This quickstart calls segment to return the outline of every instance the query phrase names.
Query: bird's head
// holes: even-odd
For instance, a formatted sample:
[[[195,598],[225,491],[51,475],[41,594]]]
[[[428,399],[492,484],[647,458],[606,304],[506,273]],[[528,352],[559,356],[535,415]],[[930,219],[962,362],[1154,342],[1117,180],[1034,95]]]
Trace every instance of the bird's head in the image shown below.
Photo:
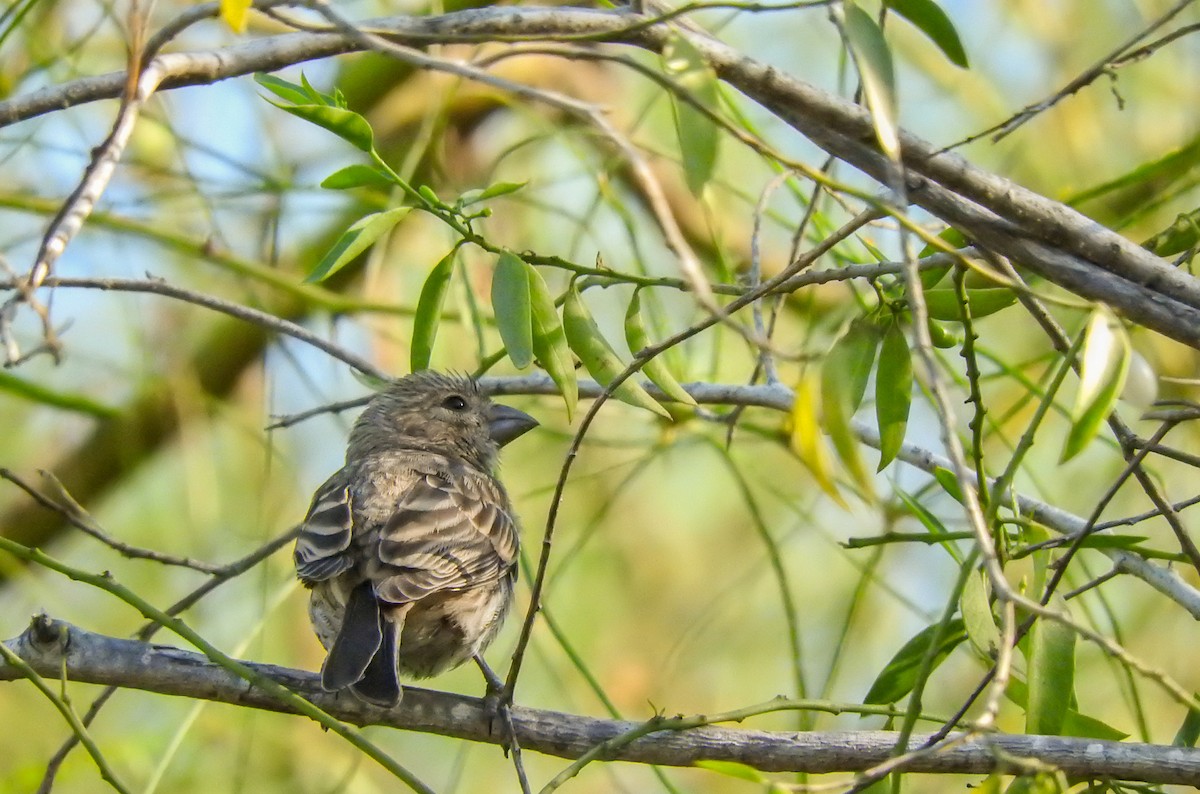
[[[537,426],[537,421],[522,411],[492,402],[479,389],[475,381],[467,376],[421,371],[397,379],[372,399],[351,432],[348,457],[389,449],[416,449],[465,458],[485,470],[490,469],[499,448]]]

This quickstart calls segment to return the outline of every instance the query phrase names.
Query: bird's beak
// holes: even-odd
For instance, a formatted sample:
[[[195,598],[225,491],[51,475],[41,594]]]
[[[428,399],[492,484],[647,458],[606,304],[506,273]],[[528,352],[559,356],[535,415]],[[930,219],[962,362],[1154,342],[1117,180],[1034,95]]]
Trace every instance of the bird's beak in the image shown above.
[[[506,405],[498,404],[493,404],[488,413],[489,433],[491,438],[497,445],[502,447],[531,430],[540,423],[524,412]]]

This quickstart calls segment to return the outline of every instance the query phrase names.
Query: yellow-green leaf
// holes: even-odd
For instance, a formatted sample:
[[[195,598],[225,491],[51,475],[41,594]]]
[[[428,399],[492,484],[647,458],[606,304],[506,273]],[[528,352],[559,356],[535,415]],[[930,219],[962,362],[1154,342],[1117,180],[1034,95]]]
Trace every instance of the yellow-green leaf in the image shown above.
[[[700,760],[694,762],[694,766],[727,776],[756,783],[763,783],[768,779],[754,767],[738,762],[711,760]]]
[[[1080,355],[1082,360],[1079,388],[1071,415],[1072,424],[1061,458],[1064,462],[1077,454],[1096,436],[1106,418],[1112,410],[1123,388],[1130,366],[1131,348],[1127,333],[1118,319],[1107,309],[1102,307],[1094,311],[1089,321]]]
[[[452,251],[437,263],[428,276],[422,288],[415,313],[413,332],[410,354],[410,371],[415,372],[428,368],[431,357],[432,349],[440,321],[445,294],[453,271],[455,252]]]
[[[491,299],[498,330],[509,358],[518,369],[524,369],[532,363],[534,357],[532,307],[530,281],[531,267],[516,255],[506,251],[500,254],[493,275],[491,289]]]
[[[988,583],[985,572],[981,570],[975,570],[968,577],[960,598],[960,610],[967,635],[976,652],[984,659],[990,661],[994,660],[1002,642],[1002,636],[998,627],[990,604]]]
[[[342,269],[372,245],[382,236],[389,231],[411,211],[411,207],[401,207],[377,213],[373,213],[362,218],[349,227],[339,238],[314,269],[305,279],[305,283],[314,283],[323,281]]]
[[[535,268],[527,265],[532,321],[533,351],[539,363],[559,388],[563,397],[569,422],[574,412],[578,399],[578,385],[573,361],[553,297],[540,273]]]
[[[670,398],[682,403],[693,406],[698,405],[693,397],[682,387],[669,370],[663,356],[659,355],[647,362],[641,371]],[[650,344],[640,309],[640,293],[635,290],[626,313],[624,326],[627,343],[631,352],[636,355]]]
[[[967,290],[967,302],[972,318],[980,318],[1000,311],[1014,304],[1018,298],[1011,289],[999,287],[984,287]],[[954,288],[937,288],[926,290],[925,296],[929,317],[934,320],[962,322],[963,318],[959,298]]]
[[[607,386],[626,368],[602,334],[598,326],[583,301],[578,290],[573,283],[568,291],[563,307],[563,325],[568,345],[574,351],[590,374],[603,386]],[[673,417],[631,376],[616,387],[613,396],[632,405],[652,411],[668,419]]]
[[[846,5],[844,16],[844,28],[848,44],[862,84],[864,94],[879,144],[884,153],[893,160],[898,161],[900,154],[897,102],[892,57],[882,31],[868,13],[856,5]]]
[[[364,117],[359,114],[344,108],[316,104],[296,105],[286,105],[269,100],[272,104],[289,113],[332,132],[364,152],[371,152],[373,148],[373,131]]]
[[[393,179],[382,170],[370,166],[359,164],[353,164],[337,171],[324,179],[321,184],[322,188],[341,190],[367,186],[372,187],[389,187],[395,184]]]

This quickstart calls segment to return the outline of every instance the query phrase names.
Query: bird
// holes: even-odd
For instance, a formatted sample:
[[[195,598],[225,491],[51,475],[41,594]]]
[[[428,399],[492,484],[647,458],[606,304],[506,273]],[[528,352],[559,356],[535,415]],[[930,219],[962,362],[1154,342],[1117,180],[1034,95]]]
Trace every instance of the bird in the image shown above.
[[[359,699],[384,708],[397,706],[404,692],[398,675],[427,679],[475,658],[487,675],[481,654],[496,635],[511,604],[517,571],[519,528],[507,492],[495,473],[499,449],[539,425],[525,412],[491,401],[469,376],[423,370],[396,379],[371,399],[349,433],[344,466],[316,490],[295,542],[294,561],[300,582],[310,589],[309,615],[315,633],[327,652],[321,671],[322,688],[333,693],[347,688]]]

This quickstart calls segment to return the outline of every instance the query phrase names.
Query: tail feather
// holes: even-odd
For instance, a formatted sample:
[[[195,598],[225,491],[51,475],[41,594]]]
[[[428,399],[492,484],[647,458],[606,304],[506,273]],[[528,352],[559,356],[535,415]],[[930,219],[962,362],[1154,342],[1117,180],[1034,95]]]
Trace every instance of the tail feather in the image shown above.
[[[384,642],[381,610],[370,582],[363,582],[352,590],[346,605],[341,627],[329,651],[322,668],[322,687],[328,691],[336,691],[356,683],[361,679]]]
[[[381,643],[359,680],[352,685],[352,691],[363,700],[382,707],[393,707],[399,703],[404,692],[398,679],[397,661],[398,642],[408,608],[401,608],[392,611],[390,615],[381,615],[382,639]]]

